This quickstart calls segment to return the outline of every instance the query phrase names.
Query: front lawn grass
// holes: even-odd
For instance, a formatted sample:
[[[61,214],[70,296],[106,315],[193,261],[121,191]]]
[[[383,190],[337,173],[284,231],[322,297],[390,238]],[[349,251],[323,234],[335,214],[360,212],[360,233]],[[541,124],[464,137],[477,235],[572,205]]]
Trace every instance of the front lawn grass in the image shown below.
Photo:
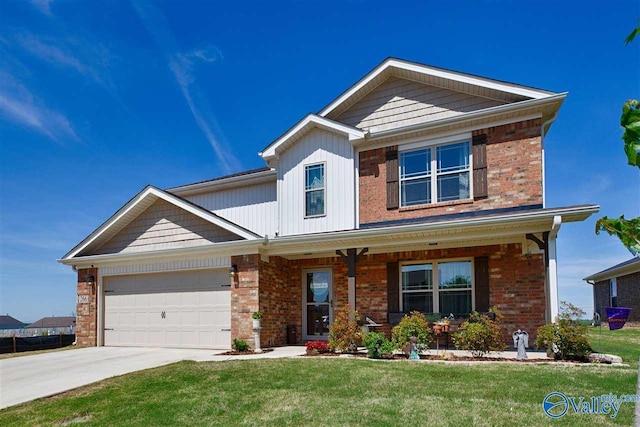
[[[640,328],[630,327],[626,326],[618,330],[610,331],[607,325],[603,323],[602,327],[590,327],[589,332],[589,337],[593,352],[614,354],[622,357],[624,362],[637,369],[640,356]]]
[[[90,425],[349,425],[391,426],[396,425],[471,425],[484,426],[507,425],[551,425],[580,426],[633,425],[633,403],[623,403],[615,420],[606,415],[578,415],[571,410],[557,421],[547,417],[542,410],[542,401],[549,392],[558,391],[568,396],[588,398],[611,393],[618,395],[636,393],[638,359],[640,355],[640,329],[626,328],[616,331],[590,329],[593,350],[621,355],[629,367],[547,364],[445,364],[377,361],[339,358],[310,358],[197,363],[184,362],[110,379],[51,398],[39,400],[0,411],[0,426],[85,424]]]
[[[598,366],[586,366],[490,364],[474,365],[376,361],[335,358],[302,358],[200,363],[184,362],[114,378],[58,396],[6,409],[0,412],[0,425],[57,425],[74,422],[90,425],[438,425],[581,425],[632,425],[634,407],[629,403],[623,404],[616,420],[603,415],[582,415],[568,414],[557,420],[550,419],[542,412],[541,403],[548,392],[561,391],[567,395],[588,397],[606,394],[635,394],[636,374],[635,369]]]

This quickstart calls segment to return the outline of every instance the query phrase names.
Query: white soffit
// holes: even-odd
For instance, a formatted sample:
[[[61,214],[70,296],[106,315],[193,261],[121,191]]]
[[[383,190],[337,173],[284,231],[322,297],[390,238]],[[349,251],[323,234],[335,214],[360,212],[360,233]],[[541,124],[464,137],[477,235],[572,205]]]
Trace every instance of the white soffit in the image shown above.
[[[69,252],[62,257],[63,261],[74,257],[90,247],[95,248],[107,241],[139,215],[152,204],[160,198],[170,203],[245,239],[254,239],[262,237],[207,210],[167,192],[152,186],[147,186],[97,229]]]

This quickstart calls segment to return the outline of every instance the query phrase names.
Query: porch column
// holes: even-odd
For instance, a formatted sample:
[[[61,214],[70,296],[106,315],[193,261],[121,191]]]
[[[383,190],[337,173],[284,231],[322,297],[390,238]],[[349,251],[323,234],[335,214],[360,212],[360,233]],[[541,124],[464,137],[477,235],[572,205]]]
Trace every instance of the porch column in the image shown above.
[[[549,321],[554,322],[559,312],[558,307],[558,286],[557,271],[556,248],[556,238],[549,238],[548,247],[549,257],[548,272],[549,294],[549,303],[550,317]]]
[[[558,287],[557,264],[556,237],[561,225],[561,216],[555,216],[551,230],[549,234],[547,249],[548,267],[549,301],[549,313],[550,317],[549,321],[554,322],[559,314],[558,301]]]
[[[341,250],[336,250],[336,254],[346,261],[348,266],[348,303],[351,310],[355,312],[356,304],[356,263],[359,258],[363,255],[368,252],[368,248],[364,248],[358,253],[356,248],[351,248],[347,250],[346,256]]]

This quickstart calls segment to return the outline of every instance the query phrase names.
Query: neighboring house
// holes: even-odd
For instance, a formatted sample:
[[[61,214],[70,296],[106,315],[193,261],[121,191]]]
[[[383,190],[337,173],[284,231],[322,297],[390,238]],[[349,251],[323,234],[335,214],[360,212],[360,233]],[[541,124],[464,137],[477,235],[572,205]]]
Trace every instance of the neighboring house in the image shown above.
[[[0,315],[0,330],[11,329],[20,329],[26,325],[26,323],[20,321],[7,314],[8,315]]]
[[[45,317],[37,321],[26,326],[23,330],[26,335],[36,335],[59,334],[74,334],[76,325],[76,317],[70,316],[63,316],[59,317]]]
[[[607,319],[605,307],[628,307],[632,309],[629,315],[629,320],[636,321],[640,321],[640,257],[636,257],[592,275],[583,279],[593,286],[594,311],[598,313],[604,321]]]
[[[320,111],[303,118],[259,153],[267,167],[165,190],[148,185],[59,261],[78,270],[78,341],[79,345],[168,346],[229,348],[232,337],[253,340],[251,312],[263,311],[261,342],[268,344],[285,344],[288,325],[296,328],[298,341],[327,338],[328,328],[336,311],[348,306],[382,324],[386,333],[399,313],[415,310],[461,316],[496,305],[504,315],[507,333],[522,328],[534,334],[537,327],[557,316],[556,238],[562,223],[582,221],[599,210],[597,206],[546,207],[545,202],[544,139],[566,95],[395,59],[387,59]]]

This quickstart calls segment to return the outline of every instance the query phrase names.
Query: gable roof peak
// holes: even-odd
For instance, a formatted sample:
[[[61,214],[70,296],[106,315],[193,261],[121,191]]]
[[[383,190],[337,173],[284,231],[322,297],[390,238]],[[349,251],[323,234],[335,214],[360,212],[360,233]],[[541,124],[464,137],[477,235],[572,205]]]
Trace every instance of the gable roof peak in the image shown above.
[[[147,186],[135,196],[99,227],[66,254],[58,261],[63,262],[79,255],[84,251],[90,248],[96,248],[108,240],[160,198],[170,203],[245,239],[255,239],[263,237],[212,212],[205,209],[198,205],[180,197],[151,185]]]
[[[391,76],[395,76],[409,80],[417,81],[426,84],[448,88],[460,91],[471,90],[497,93],[513,102],[534,99],[539,99],[553,96],[557,93],[512,83],[446,69],[423,64],[393,57],[388,57],[372,70],[336,98],[319,112],[318,116],[334,118],[361,99]]]

